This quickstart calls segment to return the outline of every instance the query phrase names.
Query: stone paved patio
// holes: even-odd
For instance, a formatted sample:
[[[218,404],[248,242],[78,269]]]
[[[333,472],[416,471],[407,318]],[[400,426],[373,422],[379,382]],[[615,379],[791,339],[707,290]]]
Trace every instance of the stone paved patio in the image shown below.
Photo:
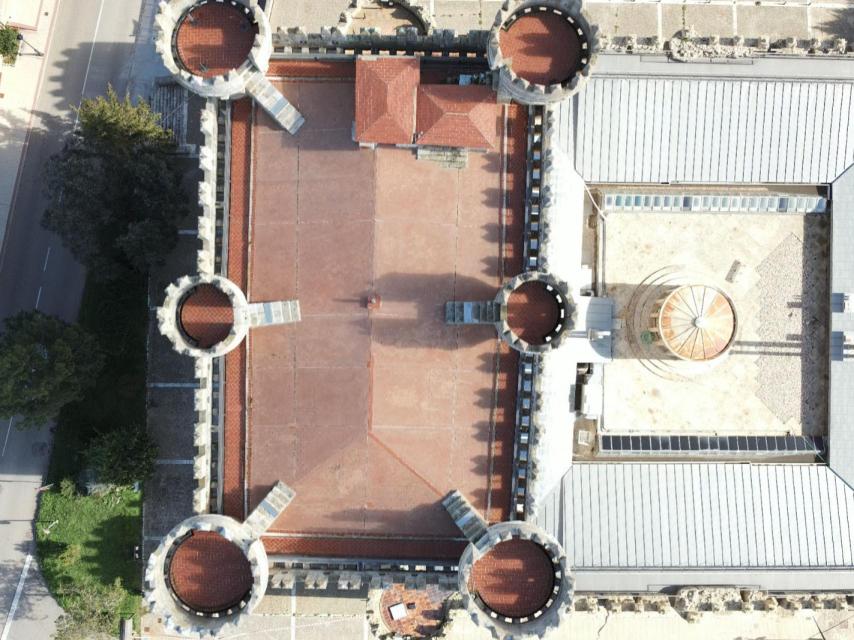
[[[826,421],[827,380],[823,355],[827,347],[827,239],[829,216],[818,214],[805,216],[777,215],[620,213],[609,215],[605,228],[605,278],[608,294],[616,299],[615,315],[627,321],[615,339],[615,362],[606,367],[604,429],[611,431],[793,434],[823,435]],[[704,372],[685,369],[685,363],[656,361],[636,334],[649,326],[633,327],[631,319],[637,317],[638,286],[657,272],[662,281],[699,281],[721,287],[734,301],[739,324],[733,350]],[[742,263],[734,282],[726,281],[735,261]]]

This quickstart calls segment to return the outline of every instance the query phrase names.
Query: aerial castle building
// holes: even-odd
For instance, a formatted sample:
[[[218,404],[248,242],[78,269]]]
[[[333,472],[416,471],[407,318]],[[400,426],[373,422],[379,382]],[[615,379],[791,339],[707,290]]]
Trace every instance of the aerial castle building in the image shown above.
[[[490,30],[460,34],[436,28],[427,7],[410,0],[375,4],[355,0],[338,25],[312,35],[299,29],[274,30],[258,0],[169,0],[160,3],[156,44],[167,70],[199,103],[199,218],[195,270],[177,275],[155,303],[158,332],[193,366],[192,435],[192,495],[180,517],[152,534],[145,576],[147,602],[169,630],[186,635],[217,635],[241,626],[269,593],[304,588],[378,592],[374,631],[419,637],[434,632],[456,592],[473,619],[499,638],[543,636],[588,596],[659,597],[685,587],[723,587],[778,594],[854,592],[854,441],[850,413],[854,390],[851,244],[854,240],[854,137],[848,134],[854,86],[850,80],[805,80],[806,67],[760,56],[731,74],[722,64],[668,62],[661,50],[642,64],[634,56],[599,52],[605,45],[576,0],[506,0]],[[392,31],[354,30],[354,15],[372,9]],[[852,69],[845,51],[811,62]]]

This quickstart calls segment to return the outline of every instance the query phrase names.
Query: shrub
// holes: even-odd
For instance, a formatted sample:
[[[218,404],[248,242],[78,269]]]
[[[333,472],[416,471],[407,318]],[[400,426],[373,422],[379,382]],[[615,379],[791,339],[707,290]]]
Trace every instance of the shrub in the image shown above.
[[[59,491],[63,498],[70,499],[76,495],[76,486],[73,480],[69,478],[63,478],[60,482],[59,487]]]
[[[146,479],[152,472],[157,454],[156,446],[142,426],[132,425],[101,434],[94,438],[87,451],[87,457],[97,473],[98,481],[119,485],[129,485]]]
[[[10,26],[2,26],[0,29],[0,56],[6,64],[13,64],[17,56],[19,48],[19,43],[17,39],[18,35],[18,30]]]

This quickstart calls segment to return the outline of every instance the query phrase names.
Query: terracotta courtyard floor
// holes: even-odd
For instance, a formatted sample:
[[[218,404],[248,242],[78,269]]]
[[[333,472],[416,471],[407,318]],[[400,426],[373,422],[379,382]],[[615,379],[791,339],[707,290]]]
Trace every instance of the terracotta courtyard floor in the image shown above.
[[[279,89],[305,116],[307,122],[296,137],[288,135],[257,109],[252,132],[252,224],[249,254],[249,300],[300,299],[302,322],[252,331],[248,351],[248,508],[253,508],[278,479],[293,487],[297,497],[273,526],[268,544],[311,554],[313,539],[322,555],[376,555],[364,548],[365,537],[385,537],[384,556],[396,554],[390,540],[460,540],[462,535],[440,505],[443,495],[457,488],[492,521],[508,517],[517,360],[498,340],[492,326],[455,328],[444,324],[445,301],[491,299],[500,285],[502,271],[513,271],[512,243],[501,269],[502,202],[514,176],[502,180],[502,167],[517,171],[525,162],[518,129],[507,147],[514,156],[506,163],[500,153],[470,153],[467,168],[450,169],[428,160],[417,160],[413,151],[388,147],[361,150],[352,140],[354,82],[327,78],[276,82]],[[513,198],[505,215],[508,228],[519,226]],[[436,545],[437,553],[457,557],[459,545]],[[380,308],[367,309],[369,295],[380,297]]]

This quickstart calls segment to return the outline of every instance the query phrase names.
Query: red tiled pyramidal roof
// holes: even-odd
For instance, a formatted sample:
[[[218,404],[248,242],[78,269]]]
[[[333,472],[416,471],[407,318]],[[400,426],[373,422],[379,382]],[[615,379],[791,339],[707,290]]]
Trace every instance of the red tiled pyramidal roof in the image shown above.
[[[490,87],[479,85],[421,85],[418,90],[416,130],[416,143],[420,145],[429,145],[494,150],[496,145],[498,108],[495,94]]]
[[[392,144],[412,144],[415,120],[415,92],[420,80],[420,68],[418,59],[410,57],[393,57],[365,58],[359,57],[356,62],[355,105],[356,117],[356,139],[361,142]]]

